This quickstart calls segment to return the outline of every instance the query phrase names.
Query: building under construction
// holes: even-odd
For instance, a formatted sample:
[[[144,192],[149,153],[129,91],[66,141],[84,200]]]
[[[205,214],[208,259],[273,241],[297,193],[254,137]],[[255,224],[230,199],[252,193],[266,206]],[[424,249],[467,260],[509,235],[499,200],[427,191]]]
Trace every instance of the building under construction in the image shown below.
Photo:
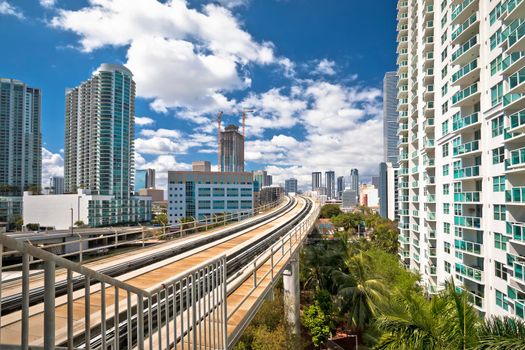
[[[220,131],[219,150],[219,172],[244,172],[244,137],[239,131],[238,126],[232,125],[228,125],[224,131]]]

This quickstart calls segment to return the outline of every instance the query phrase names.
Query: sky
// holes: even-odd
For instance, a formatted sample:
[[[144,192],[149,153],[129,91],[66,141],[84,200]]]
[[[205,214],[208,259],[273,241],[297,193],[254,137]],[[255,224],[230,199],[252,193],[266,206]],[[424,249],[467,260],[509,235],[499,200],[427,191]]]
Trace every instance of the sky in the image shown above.
[[[395,70],[396,30],[396,2],[392,0],[363,1],[359,0],[167,0],[0,0],[0,30],[4,47],[0,59],[0,77],[18,79],[42,91],[43,180],[63,174],[64,123],[64,95],[66,89],[86,81],[101,63],[120,63],[132,70],[137,87],[135,142],[135,168],[156,168],[159,187],[165,186],[168,170],[190,170],[192,160],[208,160],[217,168],[217,111],[223,111],[223,125],[240,123],[242,109],[249,109],[246,122],[246,171],[264,169],[274,176],[274,183],[284,183],[285,178],[296,177],[302,189],[311,185],[311,171],[335,170],[337,176],[348,176],[351,168],[357,168],[364,177],[377,174],[383,155],[382,124],[382,80],[385,72]]]

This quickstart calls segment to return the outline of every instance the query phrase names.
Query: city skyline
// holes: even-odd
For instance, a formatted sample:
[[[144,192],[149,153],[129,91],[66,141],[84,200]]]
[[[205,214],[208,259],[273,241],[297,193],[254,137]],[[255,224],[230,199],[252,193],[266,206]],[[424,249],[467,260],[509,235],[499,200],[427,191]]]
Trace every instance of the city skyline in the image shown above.
[[[41,88],[43,95],[43,179],[63,174],[63,126],[64,90],[81,82],[102,63],[123,63],[135,73],[138,85],[137,98],[136,156],[137,168],[157,168],[159,187],[165,187],[167,171],[191,169],[191,162],[198,159],[208,160],[216,167],[216,128],[212,121],[219,109],[224,111],[224,125],[231,123],[240,125],[240,108],[246,106],[255,110],[247,116],[246,170],[267,169],[274,177],[274,183],[283,183],[290,175],[298,178],[300,184],[307,185],[314,163],[327,163],[323,168],[343,172],[342,164],[351,162],[365,173],[374,174],[381,150],[381,82],[384,72],[395,68],[394,56],[395,38],[394,3],[383,16],[391,38],[384,38],[383,46],[390,46],[390,57],[378,57],[372,64],[364,61],[363,54],[370,52],[385,53],[379,42],[374,48],[358,38],[352,40],[359,50],[328,51],[321,49],[308,53],[306,43],[297,42],[293,55],[287,47],[294,41],[289,37],[275,33],[271,27],[258,22],[256,13],[278,10],[284,13],[297,7],[287,3],[250,1],[241,6],[219,9],[219,4],[211,5],[191,1],[184,5],[184,16],[191,10],[198,14],[202,21],[218,21],[219,15],[235,27],[234,40],[248,34],[247,42],[239,41],[251,53],[227,52],[236,57],[223,59],[228,68],[224,80],[194,83],[190,85],[192,96],[182,96],[180,91],[168,91],[162,96],[160,75],[144,76],[144,71],[148,66],[147,58],[156,62],[163,74],[180,74],[158,61],[156,57],[143,57],[143,52],[134,51],[142,44],[135,34],[123,41],[108,42],[72,27],[71,16],[91,14],[96,6],[88,2],[72,6],[60,2],[51,2],[54,6],[41,7],[26,1],[9,2],[17,15],[3,13],[1,26],[19,29],[25,33],[45,32],[47,49],[41,51],[45,59],[36,67],[22,71],[18,67],[25,48],[16,43],[0,69],[0,76],[24,80],[27,84]],[[170,40],[194,45],[195,40],[203,39],[212,50],[209,59],[222,59],[224,53],[213,49],[220,38],[207,36],[203,38],[179,38],[176,33],[163,33]],[[357,26],[348,24],[337,14],[341,9],[335,6],[327,6],[322,20],[327,23],[337,16],[336,26],[349,26],[348,31],[358,30]],[[105,10],[115,15],[107,21],[118,19],[125,25],[130,22],[125,13],[112,1]],[[342,162],[322,156],[338,142],[344,142],[346,151],[341,154]],[[325,5],[319,2],[303,7],[305,19],[311,21],[318,15],[318,8]],[[359,157],[364,135],[377,134],[377,140],[366,148],[368,157]],[[320,114],[338,124],[345,123],[346,131],[330,129],[318,120]],[[218,93],[195,100],[195,89],[229,90],[223,94]],[[167,5],[147,0],[148,4],[167,11],[165,15],[154,13],[166,22],[171,19]],[[342,6],[349,14],[363,12],[358,1]],[[205,79],[216,66],[203,66],[194,67]],[[325,110],[321,105],[332,98],[336,98],[337,104]],[[231,67],[231,62],[248,62],[242,70]],[[330,135],[330,143],[320,142],[319,135]],[[199,63],[199,57],[189,50],[191,62]],[[338,33],[328,41],[334,43],[342,39]],[[45,21],[28,24],[29,20],[46,17]],[[66,62],[75,59],[75,68]],[[174,53],[183,48],[173,47]],[[321,35],[328,36],[329,28]]]

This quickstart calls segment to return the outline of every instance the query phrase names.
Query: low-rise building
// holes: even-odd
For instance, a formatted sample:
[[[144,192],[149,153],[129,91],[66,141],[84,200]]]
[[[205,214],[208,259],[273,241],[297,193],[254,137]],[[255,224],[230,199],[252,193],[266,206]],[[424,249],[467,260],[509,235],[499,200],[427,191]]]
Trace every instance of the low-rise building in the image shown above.
[[[284,193],[284,189],[280,186],[276,185],[272,185],[272,186],[263,187],[260,192],[260,205],[264,205],[269,204],[276,201],[281,197],[282,197]]]
[[[204,172],[182,171],[168,171],[168,216],[170,224],[176,224],[181,218],[198,218],[200,219],[223,213],[234,213],[253,209],[253,180],[252,173],[246,172]]]
[[[50,227],[57,229],[67,229],[77,221],[81,221],[85,224],[91,227],[95,227],[146,222],[151,220],[152,202],[150,197],[131,197],[128,199],[115,199],[115,197],[110,195],[92,195],[89,190],[78,190],[77,194],[49,195],[33,195],[29,192],[24,192],[23,201],[23,216],[24,224],[33,223],[37,223],[41,226]]]
[[[142,197],[151,197],[152,202],[159,202],[164,200],[164,190],[160,189],[148,188],[144,188],[139,190],[138,195]]]
[[[6,227],[10,227],[20,218],[22,218],[23,206],[22,204],[23,200],[23,196],[0,196],[0,224]]]
[[[342,203],[341,210],[346,211],[354,209],[358,204],[358,196],[356,191],[352,189],[346,189],[342,194]]]

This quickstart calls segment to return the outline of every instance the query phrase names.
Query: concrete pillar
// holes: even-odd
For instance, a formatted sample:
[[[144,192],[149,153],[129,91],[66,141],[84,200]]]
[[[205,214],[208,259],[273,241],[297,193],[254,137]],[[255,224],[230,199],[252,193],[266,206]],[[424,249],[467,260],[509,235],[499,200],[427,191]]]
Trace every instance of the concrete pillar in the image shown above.
[[[292,332],[297,335],[300,334],[300,298],[299,267],[299,261],[298,257],[295,257],[290,260],[283,273],[284,299],[284,310],[286,318],[292,328]]]

